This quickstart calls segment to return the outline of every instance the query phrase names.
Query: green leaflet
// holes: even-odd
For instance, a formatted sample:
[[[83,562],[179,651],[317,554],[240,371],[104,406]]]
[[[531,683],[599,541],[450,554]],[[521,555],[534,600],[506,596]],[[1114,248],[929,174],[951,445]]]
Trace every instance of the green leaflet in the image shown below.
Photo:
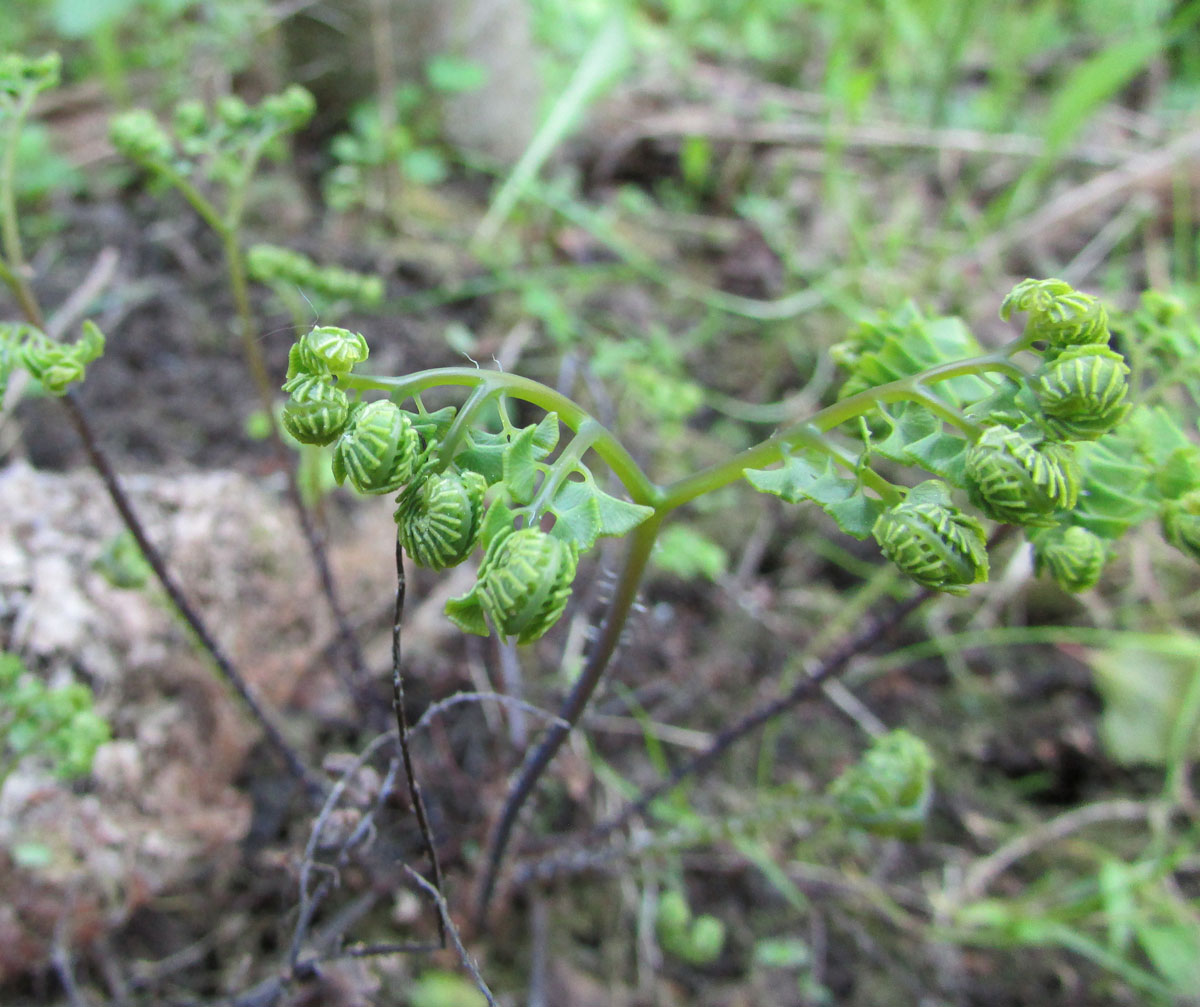
[[[938,364],[982,354],[982,347],[962,321],[954,317],[927,318],[910,302],[889,318],[876,322],[863,322],[848,339],[834,348],[834,355],[850,372],[842,391],[844,396],[915,374]],[[939,395],[955,406],[974,401],[988,394],[992,387],[979,377],[968,375],[938,383],[936,387]]]
[[[557,491],[548,509],[557,518],[550,534],[567,543],[574,543],[581,553],[590,550],[598,537],[624,535],[653,514],[653,508],[625,501],[606,493],[597,486],[590,472],[582,468],[576,469],[584,478],[580,481],[567,481]]]
[[[466,437],[468,446],[457,453],[454,457],[454,464],[464,470],[474,471],[483,476],[490,486],[503,480],[503,457],[508,445],[508,439],[505,434],[473,430]]]
[[[1200,486],[1200,452],[1166,408],[1139,406],[1134,409],[1120,426],[1095,442],[1078,444],[1077,455],[1082,474],[1081,494],[1074,515],[1074,522],[1109,540],[1117,539],[1133,526],[1148,518],[1163,500],[1176,500]]]
[[[1097,441],[1078,445],[1077,456],[1082,474],[1080,495],[1073,513],[1073,521],[1105,539],[1115,540],[1136,524],[1147,518],[1154,508],[1146,495],[1152,472],[1143,459],[1138,456],[1136,445],[1128,438],[1111,434]]]
[[[537,486],[539,473],[545,468],[540,463],[557,445],[559,431],[557,414],[549,413],[538,425],[525,427],[514,436],[502,455],[502,478],[513,501],[519,504],[528,504],[532,502]]]
[[[454,462],[458,468],[478,472],[491,485],[510,479],[510,472],[516,479],[523,495],[528,490],[530,479],[536,485],[537,475],[541,468],[538,463],[552,451],[558,442],[559,426],[556,414],[550,413],[537,424],[523,428],[495,433],[472,429],[466,437],[467,446],[455,455]],[[429,414],[429,418],[438,417],[442,412]],[[530,502],[520,500],[514,496],[516,502]]]
[[[885,458],[906,465],[916,465],[954,485],[962,487],[964,483],[965,459],[970,443],[965,438],[946,432],[942,420],[920,404],[915,402],[901,404],[890,411],[882,411],[885,418],[893,427],[885,439],[871,446],[873,451]]]
[[[876,520],[886,507],[879,499],[866,496],[856,478],[837,475],[832,459],[825,457],[815,458],[795,455],[787,458],[781,468],[760,470],[746,469],[745,475],[750,484],[760,491],[777,496],[789,503],[811,500],[823,508],[834,520],[842,531],[858,539],[867,539]]]

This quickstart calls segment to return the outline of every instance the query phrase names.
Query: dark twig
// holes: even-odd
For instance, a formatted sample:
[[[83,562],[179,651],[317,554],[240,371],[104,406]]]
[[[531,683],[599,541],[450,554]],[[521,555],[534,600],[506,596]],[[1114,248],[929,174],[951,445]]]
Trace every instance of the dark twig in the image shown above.
[[[76,979],[69,944],[68,930],[71,914],[69,909],[60,916],[56,925],[51,956],[51,961],[71,1007],[90,1007],[90,1003],[81,990]]]
[[[209,656],[220,674],[239,696],[262,728],[270,744],[278,753],[293,776],[304,785],[311,798],[322,799],[326,789],[321,780],[308,768],[295,750],[286,740],[245,679],[225,653],[205,623],[187,599],[167,568],[164,559],[150,540],[96,435],[74,391],[70,390],[60,399],[113,503],[171,602]]]
[[[415,883],[430,895],[437,908],[443,931],[447,934],[456,951],[463,966],[484,996],[489,1007],[496,1007],[496,1002],[481,974],[477,965],[465,949],[458,930],[450,916],[442,890],[405,864],[403,869]]]
[[[429,706],[411,729],[411,733],[427,728],[433,719],[451,707],[465,703],[476,703],[486,701],[494,701],[500,705],[513,708],[546,720],[556,727],[570,727],[561,717],[531,703],[501,693],[468,691],[455,693]]]
[[[416,778],[408,742],[409,730],[405,702],[401,656],[401,624],[405,598],[406,582],[403,561],[403,549],[397,540],[396,551],[397,589],[392,634],[393,703],[398,729],[397,743],[404,769],[414,811],[433,875],[433,891],[439,906],[438,929],[441,946],[445,947],[446,937],[445,912],[440,908],[445,904],[442,896],[443,880],[439,861],[420,786]]]
[[[914,611],[937,592],[923,589],[867,624],[860,632],[849,638],[786,693],[752,711],[716,735],[707,748],[679,766],[664,780],[648,789],[616,815],[570,843],[570,850],[523,865],[516,881],[522,883],[554,874],[559,859],[575,863],[581,848],[601,841],[646,812],[653,803],[688,778],[707,772],[731,746],[802,702],[818,694],[823,683],[840,674],[854,657],[869,650],[896,628]]]
[[[312,872],[316,865],[316,853],[325,827],[352,779],[366,764],[379,748],[390,739],[390,734],[381,734],[374,739],[345,771],[330,790],[322,807],[312,826],[299,871],[299,889],[300,903],[294,928],[289,959],[293,972],[299,968],[300,956],[314,915],[334,883],[335,875],[326,877],[315,890],[310,890],[309,884]],[[348,860],[350,850],[354,848],[370,828],[378,807],[378,803],[343,843],[334,864],[334,871]],[[380,800],[390,791],[397,767],[394,762],[380,790]]]

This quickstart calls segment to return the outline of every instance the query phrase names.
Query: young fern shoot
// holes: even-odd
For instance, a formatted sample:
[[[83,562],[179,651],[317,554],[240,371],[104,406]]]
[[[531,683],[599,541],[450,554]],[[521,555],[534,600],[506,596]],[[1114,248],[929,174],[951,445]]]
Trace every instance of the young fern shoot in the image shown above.
[[[651,481],[616,437],[576,403],[546,386],[515,375],[464,368],[433,369],[404,377],[377,377],[355,372],[369,352],[361,335],[326,326],[306,334],[292,350],[283,423],[298,440],[334,445],[333,476],[365,493],[399,493],[396,517],[400,544],[418,564],[438,570],[463,562],[478,545],[484,552],[472,590],[446,604],[447,617],[467,633],[498,633],[526,645],[546,634],[566,609],[579,560],[602,536],[629,536],[630,544],[598,643],[560,714],[566,725],[575,724],[611,655],[662,521],[678,506],[744,478],[755,488],[794,504],[808,499],[824,509],[847,535],[875,539],[886,556],[921,586],[960,594],[988,578],[985,518],[1023,528],[1035,549],[1037,566],[1070,592],[1095,586],[1115,540],[1135,523],[1159,511],[1168,541],[1198,554],[1200,534],[1200,452],[1165,414],[1129,404],[1129,366],[1109,344],[1107,312],[1098,300],[1053,279],[1023,281],[1005,299],[1000,314],[1027,313],[1023,334],[998,351],[986,353],[958,319],[925,319],[908,307],[886,326],[863,326],[835,351],[850,373],[837,401],[726,461],[664,486]],[[492,836],[479,906],[487,907],[519,807],[567,734],[569,727],[550,730],[520,771]],[[545,411],[542,421],[518,428],[500,408],[501,430],[488,430],[478,421],[486,404],[505,399],[525,401]],[[421,394],[454,386],[472,389],[462,408],[427,412]],[[593,454],[608,464],[630,499],[602,491],[588,461]],[[880,460],[928,475],[911,487],[892,482],[874,467]],[[572,436],[555,455],[564,425]],[[838,436],[847,425],[857,426],[854,437]],[[366,401],[369,392],[384,392],[388,398]]]

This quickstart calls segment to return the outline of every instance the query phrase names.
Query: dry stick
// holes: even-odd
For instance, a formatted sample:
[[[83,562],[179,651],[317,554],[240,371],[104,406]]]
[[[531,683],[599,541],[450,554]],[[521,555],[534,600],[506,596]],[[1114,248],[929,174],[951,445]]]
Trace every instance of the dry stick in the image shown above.
[[[200,616],[193,608],[168,570],[161,555],[150,540],[111,464],[100,446],[94,431],[74,391],[69,389],[60,399],[112,501],[168,597],[203,648],[209,655],[220,674],[240,697],[262,728],[268,740],[283,759],[288,769],[305,787],[311,797],[319,800],[324,796],[325,786],[303,762],[296,751],[286,740],[241,674],[227,656]]]
[[[402,546],[397,540],[396,551],[397,587],[392,634],[393,704],[398,730],[397,743],[403,764],[416,819],[431,867],[433,878],[433,890],[439,907],[438,930],[441,948],[446,946],[446,935],[442,874],[420,787],[416,778],[408,742],[409,732],[401,667],[401,624],[406,588]]]
[[[324,829],[352,779],[366,764],[374,754],[389,738],[386,733],[373,739],[341,776],[330,790],[311,828],[301,864],[298,882],[300,900],[289,956],[290,967],[294,973],[297,968],[312,919],[333,884],[328,875],[314,893],[310,888],[309,882],[316,865],[316,853]],[[373,810],[371,815],[365,817],[351,836],[344,842],[332,869],[334,871],[344,863],[359,836],[361,826],[374,818]],[[381,796],[389,791],[393,783],[396,765],[394,761],[379,792]],[[366,834],[366,829],[361,829],[362,836]]]
[[[899,625],[908,616],[937,592],[923,588],[916,594],[896,605],[845,642],[785,694],[761,706],[718,734],[704,751],[681,765],[666,779],[643,792],[641,796],[608,821],[597,826],[573,843],[567,854],[556,854],[522,866],[517,872],[514,881],[519,886],[554,875],[559,863],[573,862],[578,849],[602,840],[647,811],[652,803],[691,776],[705,772],[734,744],[801,702],[810,698],[819,692],[823,683],[842,671],[851,659],[875,645]]]
[[[439,885],[432,884],[408,865],[404,865],[404,870],[417,885],[427,892],[434,901],[444,930],[448,935],[464,967],[486,1000],[489,1007],[497,1007],[495,999],[485,982],[476,964],[465,949],[458,930],[450,916],[444,896]]]

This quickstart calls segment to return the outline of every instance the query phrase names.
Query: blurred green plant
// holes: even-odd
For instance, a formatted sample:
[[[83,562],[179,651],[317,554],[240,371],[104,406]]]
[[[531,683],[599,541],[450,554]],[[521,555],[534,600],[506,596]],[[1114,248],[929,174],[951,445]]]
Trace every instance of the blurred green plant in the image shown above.
[[[108,724],[93,708],[93,695],[87,687],[78,683],[50,688],[27,670],[22,660],[15,654],[0,651],[0,786],[19,765],[28,761],[42,765],[60,779],[69,780],[84,776],[90,771],[95,751],[111,737]]]
[[[337,163],[326,175],[323,185],[325,200],[332,209],[342,212],[362,210],[393,223],[403,223],[396,217],[399,207],[388,204],[390,188],[383,176],[396,171],[401,182],[422,187],[436,186],[448,177],[452,157],[443,141],[439,100],[446,96],[479,90],[486,82],[480,65],[445,54],[427,64],[424,83],[404,83],[395,90],[390,116],[381,116],[377,101],[362,102],[350,113],[348,130],[333,137],[329,151]]]
[[[726,932],[725,925],[717,918],[708,914],[694,916],[684,893],[677,888],[662,892],[659,897],[655,925],[657,935],[663,950],[692,965],[703,966],[712,964],[720,955],[725,943]]]

